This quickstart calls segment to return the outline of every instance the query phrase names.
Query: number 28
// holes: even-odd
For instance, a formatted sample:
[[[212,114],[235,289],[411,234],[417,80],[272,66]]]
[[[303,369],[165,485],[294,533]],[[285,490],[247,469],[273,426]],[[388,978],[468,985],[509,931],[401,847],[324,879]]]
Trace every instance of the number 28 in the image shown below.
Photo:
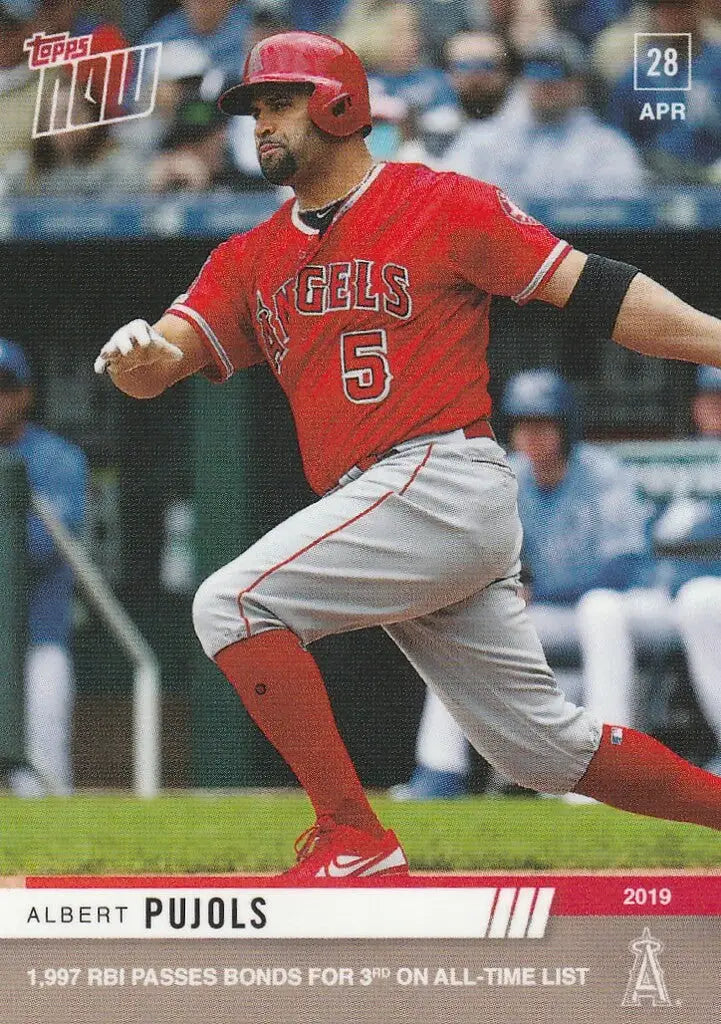
[[[668,48],[664,51],[655,47],[648,50],[648,56],[652,59],[651,66],[647,73],[648,77],[661,77],[662,73],[667,77],[675,77],[679,70],[678,63],[679,62],[678,51],[674,48]],[[658,68],[663,58],[663,72]]]
[[[379,402],[387,397],[392,379],[387,356],[387,335],[384,329],[348,332],[342,334],[340,338],[341,354],[341,368],[344,394],[352,402],[358,404]]]

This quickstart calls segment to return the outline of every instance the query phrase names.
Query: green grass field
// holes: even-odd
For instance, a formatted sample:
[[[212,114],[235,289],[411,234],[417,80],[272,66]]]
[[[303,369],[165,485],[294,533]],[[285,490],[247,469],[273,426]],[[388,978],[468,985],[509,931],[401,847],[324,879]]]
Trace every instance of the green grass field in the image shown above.
[[[166,795],[148,802],[120,795],[92,795],[32,801],[1,797],[0,876],[34,874],[275,872],[291,864],[294,837],[311,823],[310,807],[302,795],[292,792],[221,795],[197,793]],[[721,837],[712,830],[625,814],[600,805],[569,806],[555,800],[471,798],[452,802],[399,805],[379,796],[373,802],[385,824],[399,832],[413,868],[418,871],[689,868],[721,868]]]

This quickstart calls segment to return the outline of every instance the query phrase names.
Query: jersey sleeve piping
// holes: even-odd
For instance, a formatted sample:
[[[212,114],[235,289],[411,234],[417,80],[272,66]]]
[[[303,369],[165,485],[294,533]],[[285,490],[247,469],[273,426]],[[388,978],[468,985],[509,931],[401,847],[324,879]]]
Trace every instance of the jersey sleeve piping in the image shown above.
[[[571,244],[560,239],[551,252],[541,265],[532,279],[524,289],[510,298],[519,305],[524,305],[532,299],[535,293],[541,286],[547,278],[551,276],[561,262],[572,248]]]
[[[176,302],[168,308],[167,312],[178,316],[190,323],[199,333],[217,368],[220,372],[222,381],[227,380],[234,372],[234,368],[230,358],[215,333],[202,315],[192,308],[182,303]]]

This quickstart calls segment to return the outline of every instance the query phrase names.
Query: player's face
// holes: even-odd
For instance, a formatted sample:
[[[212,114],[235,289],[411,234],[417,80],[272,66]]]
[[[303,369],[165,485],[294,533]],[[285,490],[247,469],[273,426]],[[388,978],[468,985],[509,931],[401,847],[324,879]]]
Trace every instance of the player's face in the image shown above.
[[[305,89],[276,87],[268,87],[259,90],[249,111],[255,120],[255,142],[262,173],[273,184],[292,184],[312,167],[318,159],[323,140],[321,134],[312,122],[308,114],[309,91]]]
[[[511,432],[511,441],[513,449],[525,455],[530,461],[537,476],[545,477],[549,468],[560,466],[564,461],[562,431],[559,423],[555,420],[538,418],[516,421]]]
[[[15,438],[19,427],[25,419],[31,398],[31,390],[26,387],[18,388],[14,381],[4,380],[4,374],[0,373],[0,443],[9,442]]]
[[[510,82],[510,76],[504,68],[500,67],[496,70],[462,74],[452,74],[452,82],[464,112],[468,116],[475,119],[484,119],[496,112],[506,95]]]
[[[539,121],[546,122],[553,122],[562,119],[568,112],[582,101],[582,88],[580,83],[577,79],[566,78],[556,81],[531,81],[529,91],[529,97],[532,109]]]

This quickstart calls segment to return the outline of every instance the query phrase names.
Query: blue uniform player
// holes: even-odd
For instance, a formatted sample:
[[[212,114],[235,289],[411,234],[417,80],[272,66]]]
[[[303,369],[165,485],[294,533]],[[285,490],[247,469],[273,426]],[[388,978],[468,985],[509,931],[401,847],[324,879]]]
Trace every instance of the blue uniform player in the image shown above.
[[[671,502],[653,526],[653,540],[659,554],[649,586],[632,592],[630,600],[625,601],[610,590],[598,589],[587,595],[579,604],[578,623],[587,664],[586,691],[589,706],[608,688],[610,677],[620,681],[614,688],[620,704],[625,703],[627,716],[625,724],[635,724],[642,703],[638,673],[633,671],[637,651],[648,650],[662,656],[681,643],[686,657],[689,679],[699,706],[716,738],[717,752],[705,769],[721,776],[721,654],[719,650],[721,589],[721,502],[718,497],[681,495]],[[697,371],[697,391],[691,411],[698,438],[721,440],[721,372],[714,367],[700,366]]]
[[[518,482],[518,506],[524,532],[522,559],[528,581],[528,611],[559,684],[570,700],[585,704],[603,719],[628,724],[634,715],[627,698],[636,691],[631,681],[634,670],[632,653],[614,651],[612,639],[615,621],[633,602],[625,594],[648,583],[653,567],[648,532],[650,510],[637,496],[634,481],[613,456],[580,442],[581,420],[579,407],[571,387],[553,370],[533,370],[512,377],[503,394],[501,410],[511,423],[512,463]],[[417,740],[417,767],[410,782],[390,791],[398,800],[459,795],[466,790],[469,767],[467,743],[438,698],[428,692]],[[578,659],[580,649],[583,673],[562,668]]]
[[[47,790],[57,794],[68,794],[72,788],[71,753],[71,727],[73,696],[73,681],[70,645],[73,581],[71,569],[62,559],[40,518],[32,512],[28,518],[27,537],[29,564],[28,646],[25,671],[26,757],[38,774],[22,769],[13,770],[10,781],[13,791],[22,796],[40,795]],[[0,443],[6,451],[18,456],[24,464],[31,491],[41,497],[72,532],[80,532],[84,526],[87,483],[87,464],[85,456],[79,448],[40,426],[26,421],[33,394],[30,368],[23,350],[15,343],[0,338]]]
[[[650,611],[658,620],[669,622],[669,634],[674,638],[680,634],[686,656],[689,678],[699,706],[716,738],[717,752],[705,768],[721,776],[721,645],[718,640],[721,635],[721,496],[695,497],[683,496],[672,502],[655,525],[654,538],[661,554],[657,574],[657,606]],[[696,377],[697,392],[693,401],[692,414],[697,436],[709,440],[716,439],[721,445],[721,371],[713,367],[699,366]]]

